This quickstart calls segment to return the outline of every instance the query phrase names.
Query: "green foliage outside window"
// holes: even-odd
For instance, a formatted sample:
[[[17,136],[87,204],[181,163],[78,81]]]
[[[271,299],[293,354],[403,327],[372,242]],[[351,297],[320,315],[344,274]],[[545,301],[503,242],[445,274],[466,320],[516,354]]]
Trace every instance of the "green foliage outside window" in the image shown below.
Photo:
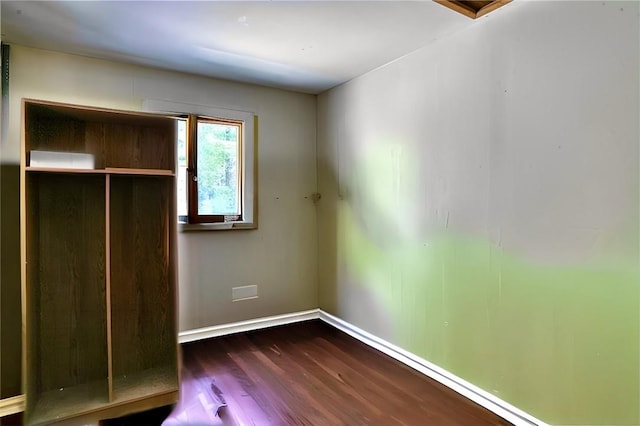
[[[239,197],[238,161],[239,155],[239,126],[230,124],[223,124],[204,121],[199,121],[197,129],[198,141],[197,145],[198,195],[198,215],[233,215],[240,214]]]

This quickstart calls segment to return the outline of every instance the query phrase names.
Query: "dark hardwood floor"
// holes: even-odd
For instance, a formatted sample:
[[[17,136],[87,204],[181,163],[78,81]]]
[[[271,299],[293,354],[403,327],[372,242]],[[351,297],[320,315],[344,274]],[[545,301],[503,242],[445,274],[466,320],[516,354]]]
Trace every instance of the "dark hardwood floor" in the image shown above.
[[[511,424],[449,389],[320,321],[309,322],[211,339],[182,345],[183,361],[180,402],[174,407],[167,407],[103,422],[103,426],[252,425],[451,425],[474,426]],[[20,425],[23,416],[16,415],[0,419],[0,426]]]
[[[163,426],[186,425],[455,425],[474,426],[511,424],[449,389],[320,321],[309,322],[211,339],[183,345],[183,365],[180,401],[167,417],[167,411],[157,410],[133,418],[110,422],[109,426],[140,425],[155,425],[166,416]]]

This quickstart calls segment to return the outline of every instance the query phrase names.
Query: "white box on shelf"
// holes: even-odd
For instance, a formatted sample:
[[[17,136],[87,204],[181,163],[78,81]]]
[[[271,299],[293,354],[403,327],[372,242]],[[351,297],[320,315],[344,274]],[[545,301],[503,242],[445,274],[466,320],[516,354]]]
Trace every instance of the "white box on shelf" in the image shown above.
[[[62,152],[50,151],[44,151],[32,150],[30,153],[30,167],[37,167],[65,168],[76,169],[94,169],[94,155],[85,153]]]

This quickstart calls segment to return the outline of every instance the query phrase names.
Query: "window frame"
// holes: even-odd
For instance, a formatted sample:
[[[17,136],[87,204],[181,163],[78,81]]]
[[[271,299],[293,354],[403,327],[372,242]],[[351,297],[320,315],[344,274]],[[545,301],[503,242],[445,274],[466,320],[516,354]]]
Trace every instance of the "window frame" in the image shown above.
[[[258,197],[258,187],[257,176],[258,172],[257,155],[257,136],[258,116],[250,112],[198,105],[159,100],[144,100],[143,105],[143,110],[174,114],[180,119],[186,119],[187,135],[187,186],[188,222],[182,222],[178,220],[178,231],[195,231],[253,229],[258,229],[257,205]],[[203,215],[193,217],[191,203],[197,204],[197,200],[192,193],[192,175],[188,169],[192,169],[194,158],[189,158],[192,144],[190,139],[197,134],[197,129],[189,130],[192,126],[197,128],[197,119],[190,119],[190,117],[223,122],[241,123],[242,134],[240,138],[240,155],[241,219],[232,221],[224,221],[224,214],[220,222],[220,217]]]
[[[244,131],[245,125],[243,121],[216,117],[209,117],[193,114],[189,114],[187,118],[187,144],[186,148],[187,152],[187,187],[188,223],[217,223],[242,222],[245,216],[244,195],[244,148]],[[238,201],[239,205],[239,214],[200,214],[198,209],[199,201],[198,156],[198,123],[211,123],[237,126],[239,131],[237,144],[238,172],[238,184],[240,193]],[[240,216],[234,220],[227,220],[228,217],[236,217]]]

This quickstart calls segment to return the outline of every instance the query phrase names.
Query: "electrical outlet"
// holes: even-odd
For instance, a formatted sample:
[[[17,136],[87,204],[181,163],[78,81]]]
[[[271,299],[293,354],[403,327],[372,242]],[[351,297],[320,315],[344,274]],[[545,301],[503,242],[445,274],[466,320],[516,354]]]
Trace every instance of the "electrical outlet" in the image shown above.
[[[258,298],[257,285],[249,285],[245,286],[236,287],[232,288],[232,301],[237,301]]]

